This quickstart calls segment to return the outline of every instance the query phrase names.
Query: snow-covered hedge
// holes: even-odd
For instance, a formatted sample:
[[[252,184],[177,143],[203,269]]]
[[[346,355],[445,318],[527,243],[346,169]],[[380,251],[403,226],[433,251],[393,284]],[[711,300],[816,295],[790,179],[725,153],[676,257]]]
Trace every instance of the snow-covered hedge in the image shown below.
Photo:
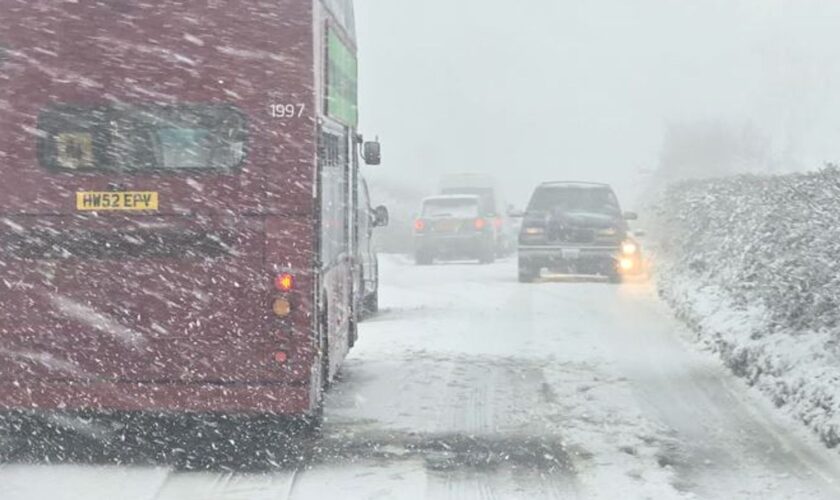
[[[785,407],[815,430],[830,447],[840,444],[840,268],[840,170],[830,167],[818,172],[780,176],[748,176],[684,182],[668,188],[657,208],[657,222],[654,234],[658,246],[659,292],[696,331],[699,338],[717,351],[731,369],[771,396],[776,405]]]

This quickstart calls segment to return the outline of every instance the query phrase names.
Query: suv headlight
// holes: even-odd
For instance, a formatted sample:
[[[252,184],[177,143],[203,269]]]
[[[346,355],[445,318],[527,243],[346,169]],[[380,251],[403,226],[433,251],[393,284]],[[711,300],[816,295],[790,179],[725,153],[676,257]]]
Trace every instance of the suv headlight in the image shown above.
[[[636,254],[638,250],[638,244],[629,241],[622,244],[622,253],[625,255],[632,255]]]

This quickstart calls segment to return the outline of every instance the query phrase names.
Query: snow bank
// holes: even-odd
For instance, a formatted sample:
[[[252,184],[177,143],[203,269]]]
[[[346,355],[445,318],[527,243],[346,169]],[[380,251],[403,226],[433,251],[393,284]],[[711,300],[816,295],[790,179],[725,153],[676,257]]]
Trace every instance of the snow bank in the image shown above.
[[[656,239],[660,294],[673,306],[679,316],[693,327],[700,341],[713,348],[736,374],[743,377],[816,431],[828,446],[840,445],[840,257],[840,170],[830,167],[818,172],[780,176],[750,176],[683,182],[667,189],[656,211]]]

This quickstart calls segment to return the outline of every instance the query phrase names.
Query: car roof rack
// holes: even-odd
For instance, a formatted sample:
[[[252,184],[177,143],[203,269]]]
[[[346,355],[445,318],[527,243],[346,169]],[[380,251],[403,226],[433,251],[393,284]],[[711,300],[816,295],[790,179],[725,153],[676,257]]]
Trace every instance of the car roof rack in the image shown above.
[[[442,195],[435,195],[424,198],[423,201],[446,200],[457,200],[461,199],[466,200],[480,200],[480,196],[476,195],[468,194],[446,194]]]
[[[594,182],[576,181],[550,181],[541,183],[540,186],[569,186],[592,187],[609,187],[609,184],[603,183]]]

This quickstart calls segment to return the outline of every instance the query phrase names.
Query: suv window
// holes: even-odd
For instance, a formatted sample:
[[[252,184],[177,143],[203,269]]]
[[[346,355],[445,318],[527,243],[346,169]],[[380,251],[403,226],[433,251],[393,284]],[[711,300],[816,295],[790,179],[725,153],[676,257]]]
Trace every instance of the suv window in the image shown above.
[[[573,186],[553,186],[549,187],[541,187],[536,190],[528,206],[528,210],[545,212],[558,210],[568,212],[588,212],[615,215],[621,214],[618,201],[611,189]]]
[[[60,106],[45,110],[39,117],[39,157],[41,165],[48,168],[67,171],[82,170],[113,170],[120,171],[143,170],[230,169],[239,166],[244,159],[247,134],[245,116],[229,105],[144,106],[140,107],[119,104],[92,107]]]

